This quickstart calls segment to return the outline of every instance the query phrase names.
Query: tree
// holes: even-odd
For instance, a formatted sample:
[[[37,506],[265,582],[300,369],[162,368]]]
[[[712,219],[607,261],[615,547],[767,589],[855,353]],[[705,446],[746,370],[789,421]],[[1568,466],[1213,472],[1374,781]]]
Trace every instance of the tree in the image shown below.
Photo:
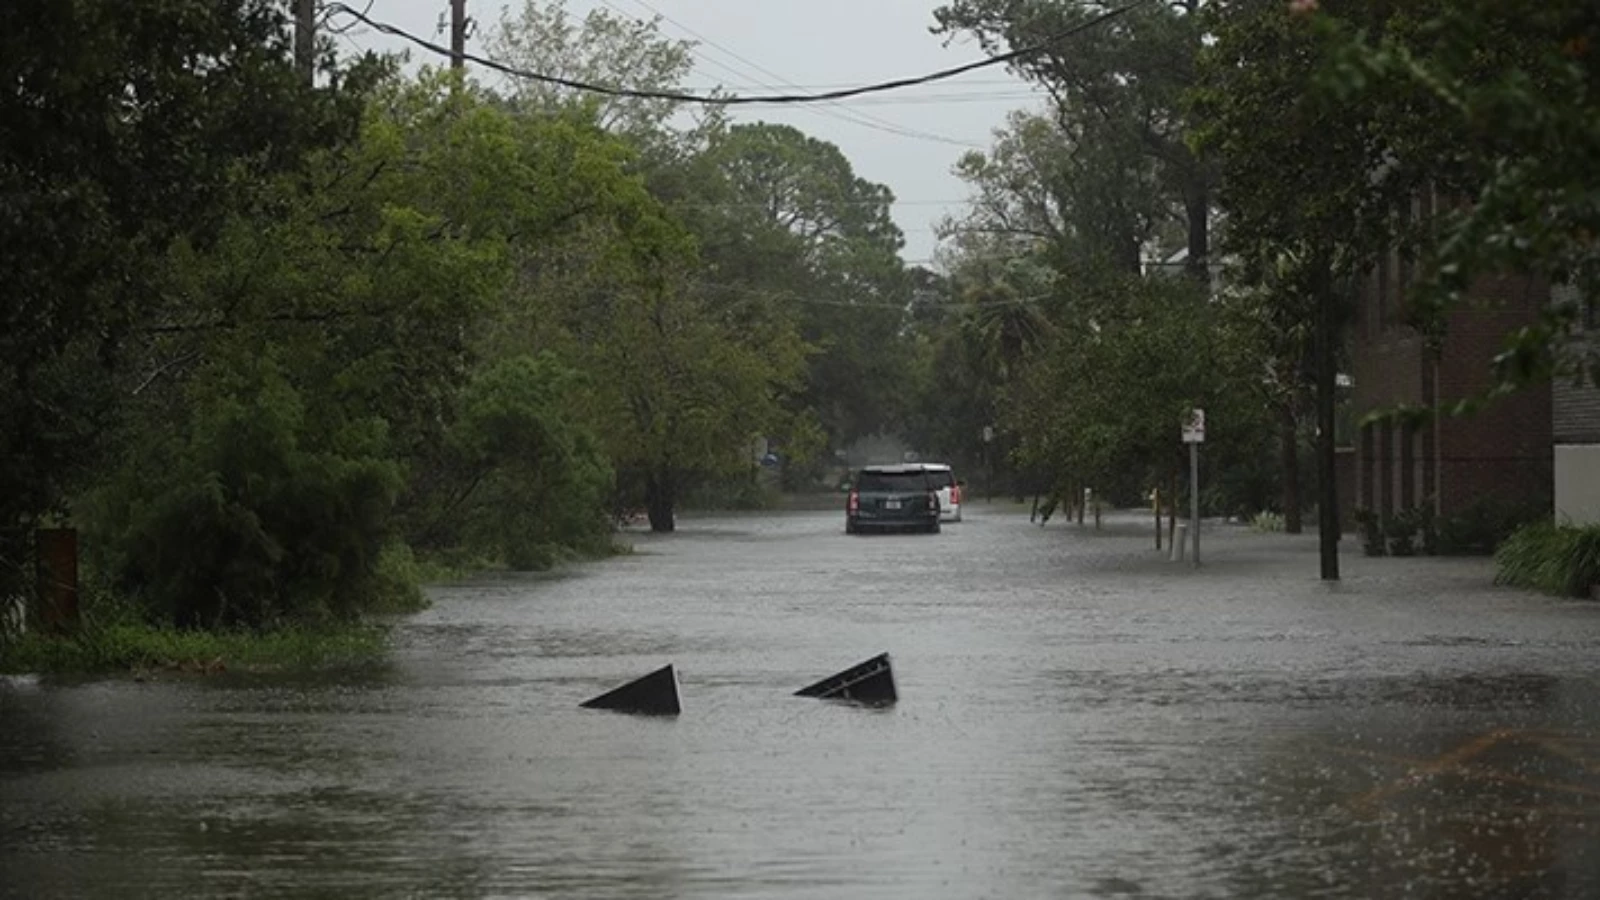
[[[649,20],[632,19],[603,8],[592,9],[578,22],[568,13],[564,0],[537,2],[526,0],[516,11],[504,6],[497,26],[487,38],[492,59],[517,68],[584,83],[647,91],[677,89],[693,70],[695,44],[662,36],[659,16]],[[540,114],[561,110],[589,109],[599,127],[623,138],[643,151],[652,165],[682,156],[703,141],[704,131],[719,124],[723,117],[716,108],[706,107],[689,111],[699,118],[695,126],[682,130],[674,124],[682,121],[683,105],[677,101],[631,97],[603,97],[533,80],[516,79],[511,82],[506,97],[513,107],[525,113]]]
[[[550,251],[609,229],[625,235],[660,225],[640,180],[625,173],[626,149],[580,120],[512,116],[448,77],[426,72],[417,83],[391,82],[374,93],[357,142],[314,155],[308,173],[254,185],[264,202],[227,220],[209,247],[177,242],[162,263],[162,292],[137,327],[139,362],[154,373],[129,400],[122,461],[84,504],[84,518],[105,570],[128,595],[144,597],[152,614],[183,625],[248,626],[355,616],[405,589],[379,563],[407,542],[429,550],[479,550],[521,567],[546,563],[558,547],[592,547],[603,531],[610,472],[594,438],[559,398],[575,379],[562,364],[490,345],[479,332],[520,303],[516,269],[524,251]]]
[[[67,493],[94,464],[120,406],[110,376],[126,371],[122,348],[159,291],[160,259],[180,240],[202,247],[211,242],[231,213],[255,203],[254,185],[274,174],[300,170],[306,152],[349,137],[360,102],[360,79],[337,78],[316,91],[302,85],[291,65],[282,5],[271,0],[82,2],[19,1],[0,8],[0,116],[8,124],[0,141],[0,358],[0,556],[0,596],[17,588],[30,529],[42,516],[61,509]]]
[[[705,160],[723,179],[711,195],[718,209],[691,219],[701,239],[705,264],[717,283],[768,295],[792,317],[802,338],[817,350],[809,359],[807,391],[797,399],[815,412],[832,446],[901,424],[896,379],[905,361],[901,337],[909,287],[899,255],[904,239],[888,213],[894,197],[887,187],[860,179],[837,147],[787,126],[760,123],[734,126],[713,134]]]
[[[1304,16],[1337,48],[1316,83],[1331,100],[1365,110],[1389,148],[1388,162],[1396,178],[1431,182],[1442,194],[1470,200],[1442,217],[1421,247],[1420,288],[1410,300],[1423,331],[1438,337],[1444,312],[1458,304],[1475,279],[1486,274],[1532,274],[1575,290],[1553,302],[1539,323],[1507,337],[1507,347],[1493,361],[1500,391],[1508,391],[1558,375],[1600,382],[1595,343],[1571,335],[1600,291],[1600,215],[1593,201],[1593,161],[1600,152],[1600,13],[1593,4],[1574,0],[1528,5],[1473,0],[1463,3],[1425,2],[1387,10],[1379,28],[1352,18],[1340,7],[1308,4]]]
[[[1124,130],[1105,128],[1097,119],[1063,118],[1057,121],[1018,111],[1010,116],[1007,127],[998,131],[991,151],[966,153],[957,164],[956,173],[970,184],[975,194],[970,212],[942,224],[941,234],[959,247],[987,258],[1002,252],[1039,256],[1065,273],[1112,270],[1125,274],[1139,274],[1146,254],[1160,251],[1171,209],[1154,168]]]
[[[976,35],[987,51],[1038,45],[1045,48],[1016,61],[1018,72],[1049,90],[1058,126],[1074,147],[1092,148],[1101,171],[1122,171],[1122,186],[1082,198],[1109,207],[1138,202],[1127,180],[1154,177],[1168,207],[1181,210],[1187,265],[1194,278],[1207,281],[1210,252],[1209,225],[1214,177],[1208,165],[1191,151],[1185,140],[1188,123],[1183,99],[1194,78],[1194,61],[1203,43],[1200,0],[1144,5],[1106,22],[1077,40],[1057,40],[1058,35],[1104,13],[1104,8],[1078,0],[953,0],[935,11],[936,31],[948,34],[964,31]],[[1102,215],[1094,220],[1106,225],[1115,220]],[[1144,208],[1137,213],[1150,216],[1157,210]]]
[[[1358,108],[1334,102],[1308,89],[1315,74],[1332,56],[1330,38],[1276,0],[1241,0],[1215,3],[1209,10],[1215,42],[1202,55],[1200,77],[1191,98],[1200,124],[1193,139],[1222,172],[1220,199],[1227,216],[1227,244],[1231,252],[1260,273],[1263,261],[1288,260],[1294,270],[1278,280],[1304,296],[1314,314],[1318,505],[1322,578],[1338,579],[1337,495],[1334,472],[1335,379],[1339,337],[1349,301],[1340,285],[1362,270],[1382,241],[1399,186],[1384,180],[1385,146],[1371,119]]]

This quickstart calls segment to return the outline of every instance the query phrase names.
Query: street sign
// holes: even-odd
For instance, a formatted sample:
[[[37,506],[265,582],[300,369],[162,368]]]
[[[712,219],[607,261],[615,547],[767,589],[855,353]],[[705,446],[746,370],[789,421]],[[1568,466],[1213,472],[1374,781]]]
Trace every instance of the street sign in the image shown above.
[[[1182,428],[1182,443],[1203,443],[1205,439],[1205,418],[1203,409],[1192,409]]]

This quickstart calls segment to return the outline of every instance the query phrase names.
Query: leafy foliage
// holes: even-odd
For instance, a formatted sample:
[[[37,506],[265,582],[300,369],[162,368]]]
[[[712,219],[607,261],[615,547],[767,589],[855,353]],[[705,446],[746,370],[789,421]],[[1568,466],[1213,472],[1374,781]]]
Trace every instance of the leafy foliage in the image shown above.
[[[1476,279],[1485,275],[1530,274],[1576,289],[1556,301],[1538,323],[1507,337],[1507,346],[1492,362],[1502,391],[1562,375],[1596,379],[1593,342],[1570,337],[1589,300],[1600,295],[1600,258],[1593,236],[1600,231],[1600,208],[1594,203],[1593,162],[1600,150],[1600,16],[1593,4],[1576,0],[1529,5],[1474,1],[1413,3],[1390,11],[1383,28],[1360,30],[1358,22],[1324,14],[1317,22],[1342,51],[1322,71],[1318,86],[1353,108],[1365,109],[1388,142],[1396,175],[1431,180],[1441,192],[1471,200],[1442,219],[1424,254],[1420,289],[1413,301],[1419,322],[1436,332],[1445,311],[1460,303]]]
[[[1536,589],[1563,596],[1588,597],[1593,587],[1600,583],[1600,527],[1562,526],[1546,521],[1526,525],[1508,538],[1496,552],[1497,582]]]
[[[125,344],[162,290],[160,260],[175,242],[209,246],[230,214],[256,202],[256,186],[300,168],[307,152],[339,141],[354,131],[366,78],[354,70],[316,90],[301,85],[288,61],[283,5],[269,0],[135,0],[114,3],[23,0],[0,7],[0,117],[8,124],[0,138],[0,280],[0,498],[0,595],[16,587],[29,529],[41,516],[60,511],[72,485],[84,482],[121,410],[112,374],[122,370]]]

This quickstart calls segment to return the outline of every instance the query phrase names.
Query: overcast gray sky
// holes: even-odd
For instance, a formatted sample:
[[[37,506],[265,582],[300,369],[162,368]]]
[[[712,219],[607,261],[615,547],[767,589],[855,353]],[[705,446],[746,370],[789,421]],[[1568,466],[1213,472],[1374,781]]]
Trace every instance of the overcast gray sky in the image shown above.
[[[639,19],[663,14],[662,31],[669,37],[699,42],[692,88],[721,84],[748,94],[795,84],[809,89],[853,85],[924,73],[981,58],[981,51],[966,39],[947,46],[929,31],[938,0],[567,0],[566,9],[577,18],[599,5]],[[925,261],[935,248],[934,225],[944,214],[960,211],[966,188],[949,170],[964,149],[986,147],[991,131],[1002,123],[1008,111],[1037,104],[1029,88],[998,65],[947,81],[833,105],[735,108],[736,120],[784,122],[840,146],[861,177],[888,185],[896,195],[895,219],[905,232],[907,261]],[[377,0],[368,15],[430,39],[436,37],[442,14],[448,22],[449,0]],[[468,0],[468,13],[486,28],[497,20],[506,2]],[[379,34],[355,32],[347,40],[365,49],[399,49],[403,42]],[[482,30],[468,51],[483,52]],[[427,53],[413,50],[414,61]]]

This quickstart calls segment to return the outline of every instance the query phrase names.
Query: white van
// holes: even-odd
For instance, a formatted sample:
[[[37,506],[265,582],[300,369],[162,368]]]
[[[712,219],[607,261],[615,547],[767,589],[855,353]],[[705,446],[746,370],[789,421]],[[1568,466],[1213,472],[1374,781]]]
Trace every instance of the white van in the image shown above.
[[[956,478],[950,465],[935,463],[918,464],[927,475],[931,486],[936,487],[940,505],[940,521],[961,521],[962,484]]]

